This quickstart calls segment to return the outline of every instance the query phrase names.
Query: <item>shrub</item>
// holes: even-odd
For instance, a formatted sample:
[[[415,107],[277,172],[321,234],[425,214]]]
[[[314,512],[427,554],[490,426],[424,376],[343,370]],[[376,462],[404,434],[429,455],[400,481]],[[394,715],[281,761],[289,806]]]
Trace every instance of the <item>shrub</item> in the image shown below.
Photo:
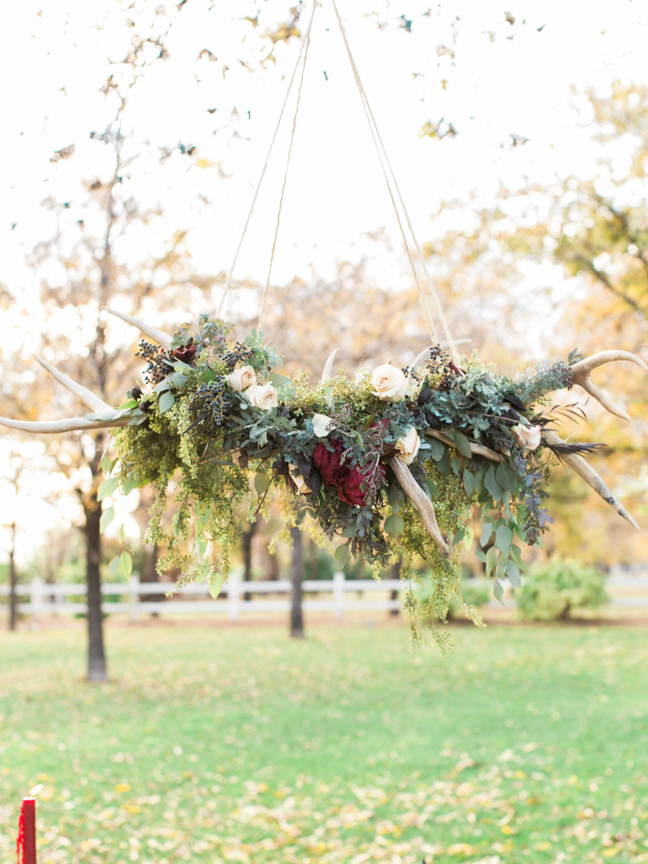
[[[597,608],[609,601],[604,585],[605,577],[596,568],[584,566],[574,561],[567,561],[556,558],[532,568],[523,580],[522,588],[515,592],[520,617],[527,621],[541,620],[545,621],[570,619],[572,613]]]
[[[460,617],[460,613],[464,610],[466,605],[471,607],[478,608],[485,606],[491,599],[492,595],[491,587],[480,580],[470,579],[462,579],[460,585],[461,594],[453,596],[450,602],[447,615],[447,620],[455,620]],[[431,595],[430,587],[417,585],[413,591],[420,603],[425,603]]]

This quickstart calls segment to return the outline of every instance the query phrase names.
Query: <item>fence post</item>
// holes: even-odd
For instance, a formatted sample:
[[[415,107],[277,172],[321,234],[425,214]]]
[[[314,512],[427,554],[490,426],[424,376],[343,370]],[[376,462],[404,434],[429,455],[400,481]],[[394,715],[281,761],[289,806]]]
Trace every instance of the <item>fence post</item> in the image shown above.
[[[228,597],[228,617],[230,621],[235,622],[239,621],[241,602],[240,604],[241,588],[240,577],[238,573],[231,573],[227,581]]]
[[[31,581],[30,592],[30,598],[31,614],[36,624],[43,614],[44,610],[44,580],[40,577],[36,577]]]
[[[335,618],[339,620],[343,618],[344,614],[345,586],[345,576],[343,572],[336,572],[333,577],[333,591],[334,613]]]
[[[140,579],[139,574],[131,573],[129,591],[130,609],[130,621],[133,623],[139,621],[140,617]]]

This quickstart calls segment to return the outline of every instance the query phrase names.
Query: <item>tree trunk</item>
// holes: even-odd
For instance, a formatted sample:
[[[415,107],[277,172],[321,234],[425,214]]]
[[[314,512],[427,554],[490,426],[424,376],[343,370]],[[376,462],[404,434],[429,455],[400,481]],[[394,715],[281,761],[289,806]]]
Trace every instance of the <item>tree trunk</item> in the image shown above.
[[[258,526],[258,522],[250,522],[247,529],[242,534],[242,540],[244,564],[244,581],[249,583],[252,579],[252,541]],[[249,602],[252,598],[251,592],[246,591],[244,595],[244,601]]]
[[[304,638],[303,615],[303,591],[304,569],[302,531],[296,526],[290,529],[293,542],[291,561],[291,578],[292,582],[291,601],[291,615],[290,620],[291,638]]]
[[[11,533],[11,544],[9,554],[9,578],[10,584],[9,607],[9,631],[15,631],[17,627],[17,573],[15,563],[16,525],[15,522],[10,525]]]
[[[400,558],[392,565],[392,570],[390,575],[392,579],[399,579],[401,571],[402,565],[402,558]],[[399,615],[399,608],[395,608],[390,610],[390,615],[395,617]],[[391,600],[396,600],[398,597],[398,590],[392,590],[391,595]]]
[[[86,556],[87,600],[88,663],[87,680],[91,682],[104,682],[108,680],[107,667],[104,644],[100,569],[101,551],[101,541],[100,526],[101,508],[96,496],[96,488],[84,500]]]

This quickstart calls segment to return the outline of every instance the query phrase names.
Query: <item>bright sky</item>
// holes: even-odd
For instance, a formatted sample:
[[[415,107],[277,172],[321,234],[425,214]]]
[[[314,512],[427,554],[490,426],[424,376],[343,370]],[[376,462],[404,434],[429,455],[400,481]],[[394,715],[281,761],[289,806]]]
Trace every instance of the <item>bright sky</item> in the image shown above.
[[[338,0],[352,49],[420,240],[424,242],[444,227],[437,214],[441,200],[477,194],[485,202],[502,183],[514,188],[529,179],[545,182],[556,174],[592,174],[597,156],[571,88],[594,86],[604,93],[613,79],[645,80],[648,4],[621,0],[614,4],[552,0],[449,0],[441,3]],[[171,58],[151,66],[133,92],[128,121],[137,141],[172,147],[180,141],[197,147],[196,158],[173,156],[162,166],[141,166],[130,187],[145,204],[161,203],[178,226],[191,228],[190,243],[197,269],[211,273],[229,269],[298,50],[297,39],[275,46],[275,62],[258,69],[258,58],[269,52],[270,42],[260,49],[258,34],[288,16],[286,0],[188,0],[166,38]],[[130,4],[107,0],[22,0],[12,5],[11,24],[0,31],[0,109],[3,156],[0,165],[0,280],[17,297],[15,310],[36,308],[37,290],[24,256],[53,230],[52,216],[40,204],[49,196],[70,202],[70,218],[74,218],[78,179],[103,172],[105,154],[88,132],[104,128],[107,114],[100,92],[110,60],[121,59],[131,37],[120,10],[128,4],[137,23],[157,4],[150,0]],[[367,234],[383,226],[395,238],[395,223],[329,0],[324,0],[315,21],[274,272],[275,281],[334,272],[336,260],[373,256],[373,273],[381,284],[397,286],[407,279],[399,253],[388,253]],[[287,145],[287,127],[281,138],[235,275],[265,280]],[[425,122],[450,121],[459,135],[439,141],[417,135]],[[50,162],[54,152],[73,143],[76,149],[72,159]],[[511,133],[529,139],[525,147],[509,147]],[[312,5],[305,1],[299,27],[304,31]],[[132,237],[132,255],[141,254],[141,238]],[[244,18],[260,13],[257,30]],[[207,48],[217,60],[197,58]],[[13,515],[0,513],[0,524]]]

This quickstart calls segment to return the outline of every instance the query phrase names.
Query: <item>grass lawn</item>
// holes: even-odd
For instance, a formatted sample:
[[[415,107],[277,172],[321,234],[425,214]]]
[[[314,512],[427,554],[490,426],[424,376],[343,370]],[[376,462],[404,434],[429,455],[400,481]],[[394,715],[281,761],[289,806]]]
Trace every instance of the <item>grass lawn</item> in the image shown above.
[[[290,642],[278,627],[228,629],[201,625],[130,627],[108,621],[107,638],[113,683],[103,686],[84,685],[84,636],[82,628],[0,635],[0,862],[13,861],[19,800],[35,783],[43,783],[39,806],[39,863],[162,864],[169,862],[383,862],[499,864],[525,862],[648,862],[648,634],[641,628],[547,627],[455,628],[455,651],[444,660],[434,648],[412,655],[405,627],[312,626],[306,642]]]

